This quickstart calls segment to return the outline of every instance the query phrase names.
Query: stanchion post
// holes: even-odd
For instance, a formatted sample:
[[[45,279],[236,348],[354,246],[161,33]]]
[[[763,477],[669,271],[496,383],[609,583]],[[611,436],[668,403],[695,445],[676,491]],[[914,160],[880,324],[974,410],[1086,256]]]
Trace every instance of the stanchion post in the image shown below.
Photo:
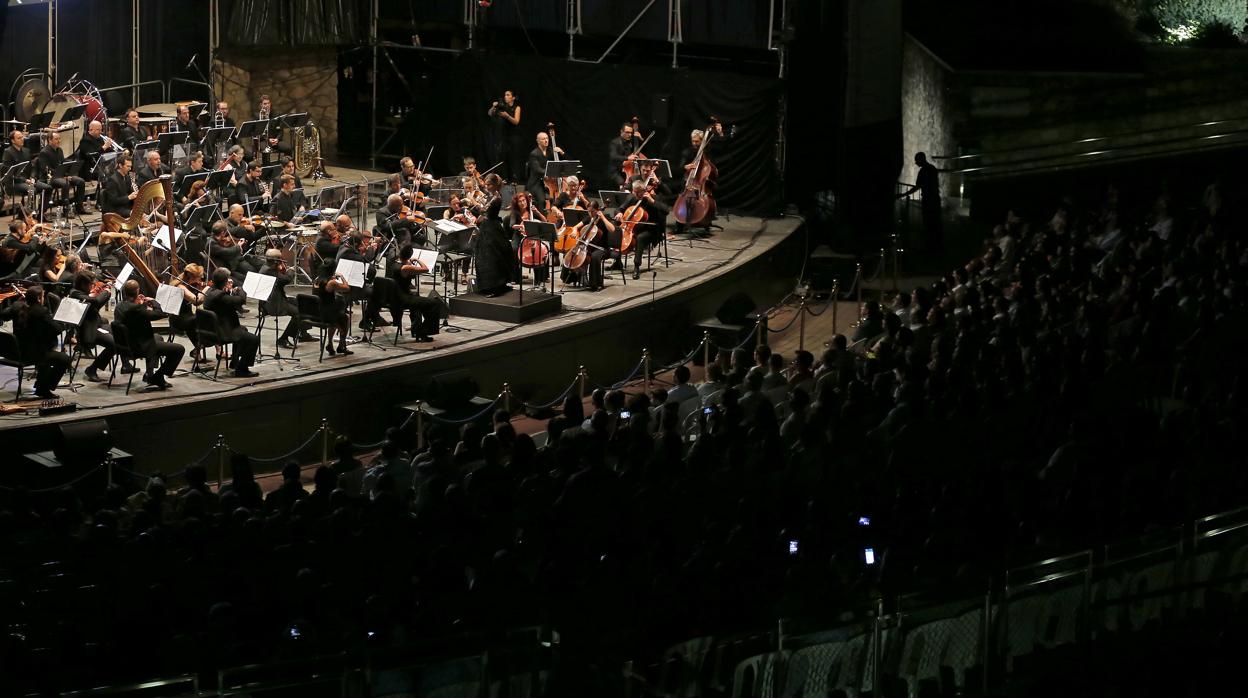
[[[805,326],[806,310],[807,310],[805,297],[803,297],[799,303],[798,313],[799,313],[798,323],[799,327],[799,351],[804,351],[804,346]]]
[[[649,394],[651,386],[651,356],[648,348],[643,348],[643,356],[642,360],[644,376],[643,381],[643,388],[646,394]]]
[[[423,413],[421,401],[417,400],[415,403],[417,431],[417,442],[418,450],[424,450],[424,434]]]
[[[106,456],[105,464],[107,477],[107,486],[111,487],[113,484],[114,473],[113,472],[114,460],[111,454]]]
[[[510,418],[511,412],[511,395],[509,383],[505,382],[502,387],[502,391],[500,395],[505,410]]]
[[[216,447],[218,455],[218,464],[219,468],[218,477],[218,491],[224,485],[224,475],[226,455],[226,450],[224,436],[219,433],[215,447]]]
[[[769,330],[768,325],[768,313],[764,313],[759,316],[756,329],[757,335],[757,341],[756,346],[760,347],[768,344],[768,334]]]
[[[702,343],[703,353],[703,365],[705,371],[710,366],[710,346],[711,348],[710,334],[709,329],[708,331],[704,331]]]
[[[329,441],[330,431],[327,418],[322,418],[320,429],[322,437],[322,451],[321,466],[327,466],[329,461],[328,458],[330,446]]]
[[[856,301],[857,305],[856,313],[858,318],[854,326],[856,327],[862,323],[862,267],[861,262],[857,262],[856,279],[856,289],[857,297]]]
[[[587,372],[584,366],[580,364],[578,372],[579,397],[583,399],[586,394],[587,384]]]
[[[835,337],[838,333],[838,316],[839,294],[839,279],[834,279],[830,301],[832,305],[831,309],[832,313],[832,336]]]

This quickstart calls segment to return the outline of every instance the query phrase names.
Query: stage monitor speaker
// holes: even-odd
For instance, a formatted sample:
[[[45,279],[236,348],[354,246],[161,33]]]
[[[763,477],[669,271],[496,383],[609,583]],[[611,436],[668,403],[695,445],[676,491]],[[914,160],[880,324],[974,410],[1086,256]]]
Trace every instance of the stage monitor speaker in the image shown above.
[[[743,325],[747,324],[748,315],[756,310],[757,306],[750,296],[743,292],[737,292],[727,298],[716,311],[715,316],[721,323],[729,325]]]
[[[475,379],[467,370],[455,370],[434,375],[429,381],[427,395],[427,400],[432,406],[442,409],[455,409],[468,406],[479,391],[479,387]]]
[[[670,118],[671,96],[668,94],[654,94],[652,98],[651,123],[648,126],[652,128],[667,128],[670,124]],[[643,124],[643,128],[648,125]]]
[[[112,447],[111,435],[106,420],[96,419],[61,425],[56,443],[53,450],[58,460],[64,465],[97,465],[103,461]]]

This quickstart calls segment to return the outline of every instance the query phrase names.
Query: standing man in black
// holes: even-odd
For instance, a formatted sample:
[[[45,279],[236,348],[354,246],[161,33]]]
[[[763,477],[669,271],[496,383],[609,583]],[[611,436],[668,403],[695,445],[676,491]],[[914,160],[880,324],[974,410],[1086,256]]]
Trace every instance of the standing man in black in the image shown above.
[[[536,135],[536,147],[529,153],[527,166],[528,176],[525,192],[532,194],[533,202],[539,209],[544,208],[547,192],[544,185],[545,171],[546,164],[564,154],[563,148],[555,147],[552,152],[550,145],[550,136],[544,130]]]
[[[72,200],[75,213],[81,215],[86,213],[84,206],[85,190],[85,181],[81,178],[67,173],[62,176],[57,176],[57,168],[61,167],[64,162],[64,156],[60,147],[60,135],[54,131],[49,137],[47,144],[43,147],[35,161],[38,180],[47,181],[53,190],[60,190],[67,204]]]
[[[640,265],[643,254],[647,249],[660,241],[665,232],[667,208],[656,201],[653,193],[649,192],[641,179],[635,179],[631,186],[631,195],[616,215],[617,223],[622,221],[625,215],[629,213],[635,205],[639,205],[646,213],[646,220],[636,225],[633,230],[634,244],[633,248],[634,262],[633,280],[640,278]]]
[[[126,328],[131,349],[135,355],[145,357],[147,369],[143,378],[144,382],[162,389],[172,387],[167,379],[173,375],[184,354],[185,349],[182,345],[157,339],[151,322],[163,318],[166,314],[155,308],[151,300],[144,304],[138,303],[139,285],[137,280],[132,279],[125,282],[122,287],[123,298],[116,307],[115,316]]]
[[[223,334],[222,341],[234,343],[234,351],[229,365],[235,377],[248,378],[260,375],[250,370],[255,361],[260,342],[259,337],[242,327],[239,318],[239,309],[245,305],[246,296],[242,289],[234,289],[230,271],[224,268],[218,268],[212,273],[211,287],[206,291],[204,307],[216,314]]]
[[[610,140],[608,152],[608,166],[604,181],[609,182],[618,189],[622,189],[625,184],[624,180],[623,165],[639,148],[640,142],[635,133],[632,123],[626,123],[621,126],[619,138]]]
[[[71,364],[69,356],[56,348],[60,329],[52,319],[52,313],[45,303],[45,294],[42,286],[32,286],[26,290],[24,300],[11,305],[0,312],[0,321],[12,320],[16,337],[23,359],[35,364],[37,377],[34,387],[34,395],[46,399],[54,399],[58,397],[53,391]]]
[[[942,206],[938,175],[939,170],[928,161],[924,152],[918,152],[914,157],[914,164],[919,168],[915,185],[897,198],[903,198],[918,190],[921,195],[921,203],[924,229],[926,251],[938,252],[943,250],[943,233]]]

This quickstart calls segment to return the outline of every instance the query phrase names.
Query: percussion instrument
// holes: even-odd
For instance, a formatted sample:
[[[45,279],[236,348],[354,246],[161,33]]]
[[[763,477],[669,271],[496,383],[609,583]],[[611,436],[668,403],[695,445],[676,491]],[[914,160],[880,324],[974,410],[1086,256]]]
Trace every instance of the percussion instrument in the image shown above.
[[[80,131],[76,137],[62,137],[60,148],[65,158],[72,158],[77,147],[77,142],[86,131],[86,126],[92,119],[90,115],[94,105],[95,113],[98,117],[103,111],[102,105],[96,100],[93,105],[87,100],[94,99],[83,95],[76,95],[68,93],[59,93],[54,95],[48,104],[42,109],[40,113],[53,113],[52,123],[63,126],[70,125]],[[82,105],[88,103],[88,109],[84,116],[70,122],[63,122],[63,116],[68,109]]]
[[[166,119],[171,119],[176,118],[177,109],[179,105],[175,103],[154,103],[134,107],[141,117],[160,117]]]
[[[16,93],[14,109],[14,114],[17,120],[28,123],[32,117],[42,112],[43,108],[50,102],[52,95],[44,79],[40,78],[32,78],[21,84]]]

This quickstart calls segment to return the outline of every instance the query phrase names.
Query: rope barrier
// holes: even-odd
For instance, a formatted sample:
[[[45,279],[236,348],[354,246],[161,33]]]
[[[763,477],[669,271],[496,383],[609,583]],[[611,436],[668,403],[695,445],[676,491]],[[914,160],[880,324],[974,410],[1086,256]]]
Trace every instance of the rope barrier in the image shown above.
[[[818,312],[814,312],[808,304],[804,309],[813,317],[818,317],[827,312],[832,303],[835,302],[835,293],[829,295],[828,300],[823,305],[822,309]]]
[[[634,379],[645,363],[646,358],[643,356],[632,369],[625,378],[609,386],[593,383],[594,387],[600,389],[616,390],[627,384],[630,381]]]
[[[41,494],[58,491],[67,487],[71,487],[81,481],[95,474],[105,466],[101,463],[90,470],[75,478],[66,483],[46,488],[28,489],[26,491],[32,494]],[[5,486],[0,486],[0,490],[7,491],[15,491],[17,489]]]
[[[775,329],[768,327],[768,333],[775,334],[787,331],[798,319],[801,313],[801,309],[799,307],[799,312],[793,314],[789,321],[782,327]]]
[[[531,410],[540,410],[549,408],[564,401],[564,400],[575,388],[580,379],[579,374],[558,396],[549,402],[542,404],[536,404],[525,402],[521,403],[524,408]]]
[[[306,440],[302,444],[291,451],[275,457],[264,458],[249,456],[249,459],[254,463],[264,464],[265,463],[273,463],[286,460],[297,454],[311,444],[317,437],[321,435],[321,430],[319,429]],[[227,446],[226,448],[233,454],[239,454],[239,452]]]
[[[462,419],[454,420],[446,419],[436,415],[428,415],[432,420],[442,424],[455,425],[460,425],[472,422],[479,419],[496,408],[501,399],[501,393],[500,397],[496,398],[479,412],[474,415]]]

